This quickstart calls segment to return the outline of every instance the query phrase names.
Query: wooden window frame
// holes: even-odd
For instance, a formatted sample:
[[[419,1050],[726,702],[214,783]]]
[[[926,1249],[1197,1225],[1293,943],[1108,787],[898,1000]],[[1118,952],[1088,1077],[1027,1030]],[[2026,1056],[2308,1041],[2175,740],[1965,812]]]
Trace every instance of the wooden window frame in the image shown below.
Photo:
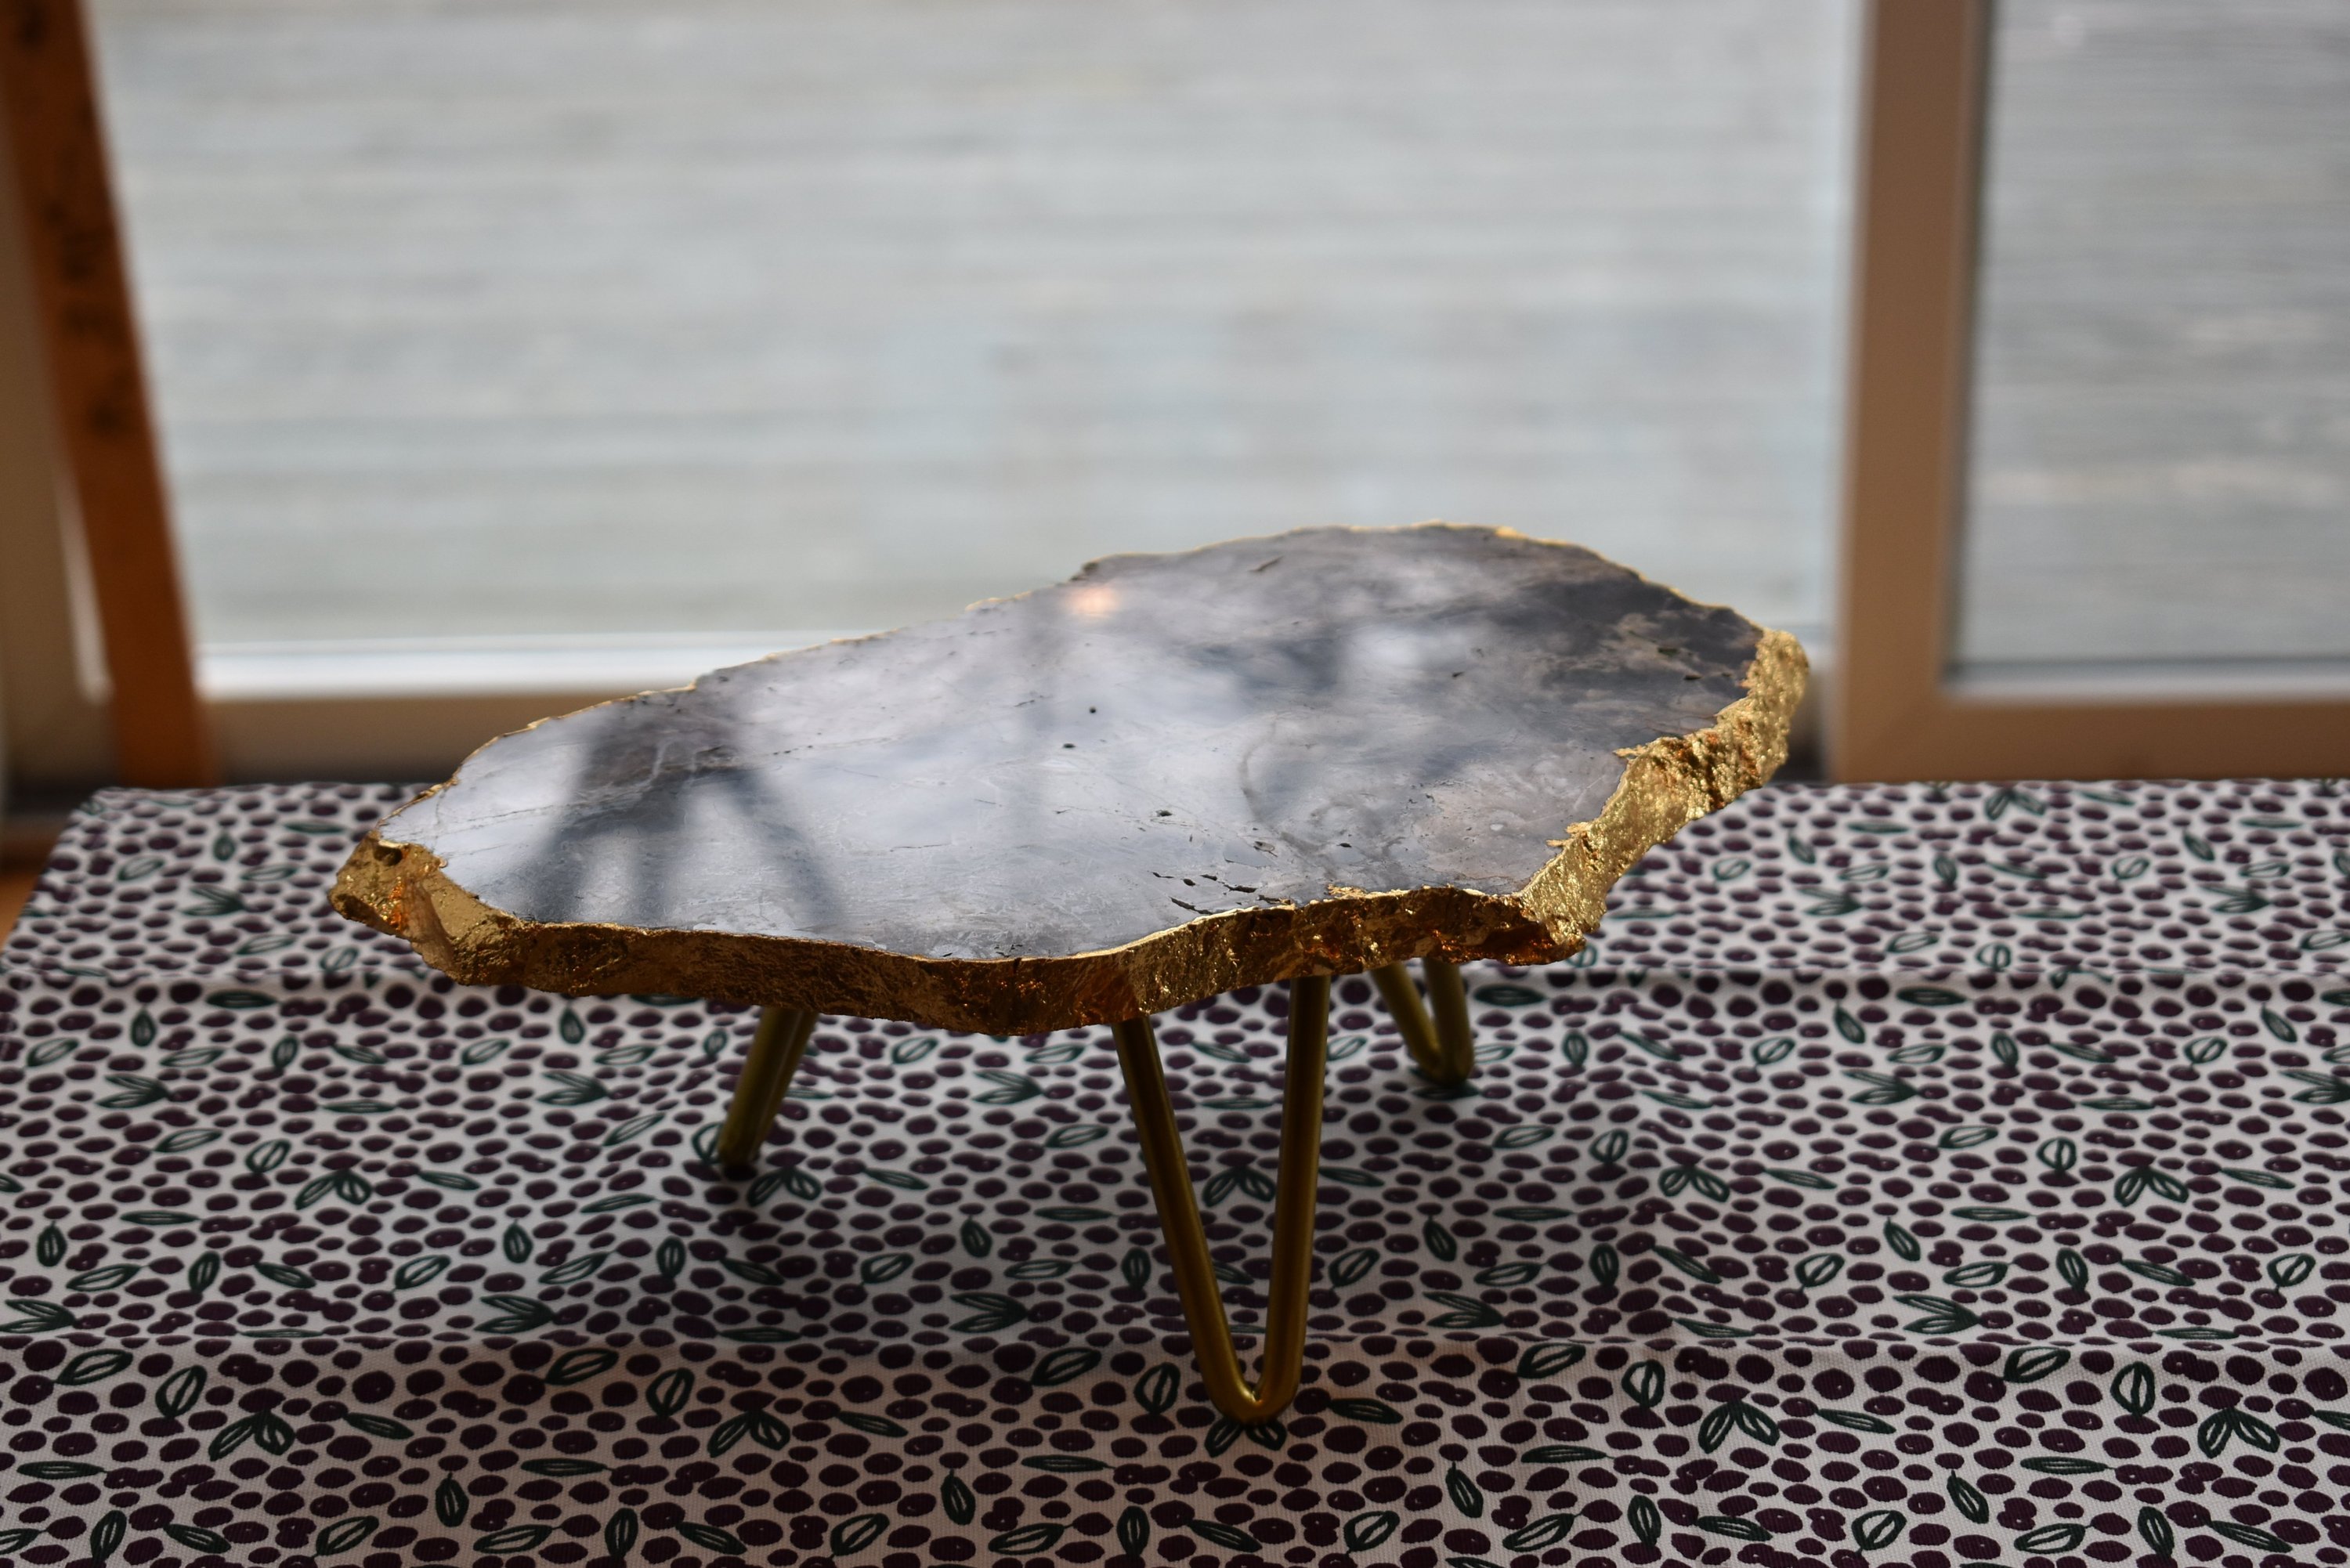
[[[2334,775],[2350,773],[2350,681],[2300,693],[2250,688],[2215,699],[2131,679],[2054,690],[1971,684],[1951,671],[1960,537],[1964,520],[1991,0],[1869,0],[1864,19],[1845,449],[1845,490],[1835,666],[1829,699],[1829,770],[1841,780]]]
[[[23,255],[36,312],[38,361],[46,374],[48,430],[85,549],[109,681],[115,772],[124,782],[156,787],[216,783],[219,771],[209,722],[197,692],[188,626],[97,90],[86,17],[79,0],[15,0],[0,35],[0,98],[5,98]]]

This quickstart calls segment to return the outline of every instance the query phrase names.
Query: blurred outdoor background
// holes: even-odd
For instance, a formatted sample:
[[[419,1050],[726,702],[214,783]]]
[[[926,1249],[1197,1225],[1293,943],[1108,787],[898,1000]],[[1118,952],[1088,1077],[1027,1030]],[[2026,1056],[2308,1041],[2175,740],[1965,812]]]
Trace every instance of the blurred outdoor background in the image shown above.
[[[103,0],[95,13],[200,639],[233,679],[292,644],[473,639],[770,641],[898,625],[1064,577],[1085,559],[1323,523],[1393,524],[1441,516],[1575,539],[1770,623],[1823,629],[1848,148],[1850,7],[1820,0],[1711,0],[1675,20],[1648,5],[1313,0],[1191,4],[821,0],[816,3],[254,5],[247,0]]]

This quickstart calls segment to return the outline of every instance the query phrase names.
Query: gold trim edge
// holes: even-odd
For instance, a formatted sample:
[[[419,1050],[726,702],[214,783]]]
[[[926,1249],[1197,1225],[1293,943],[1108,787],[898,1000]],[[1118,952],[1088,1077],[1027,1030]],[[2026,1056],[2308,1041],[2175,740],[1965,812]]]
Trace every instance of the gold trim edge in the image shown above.
[[[1116,948],[1055,957],[982,960],[925,958],[814,939],[528,920],[487,904],[455,881],[428,847],[368,834],[339,872],[330,899],[338,914],[408,941],[428,963],[465,985],[514,985],[569,995],[683,994],[1003,1036],[1122,1022],[1238,989],[1314,974],[1347,974],[1430,954],[1452,962],[1553,963],[1577,951],[1603,916],[1607,890],[1649,849],[1771,777],[1783,762],[1794,712],[1804,688],[1808,660],[1793,636],[1763,628],[1739,697],[1702,730],[1623,750],[1627,770],[1600,814],[1552,841],[1555,857],[1515,895],[1497,896],[1447,886],[1372,893],[1345,888],[1328,900],[1206,915]]]

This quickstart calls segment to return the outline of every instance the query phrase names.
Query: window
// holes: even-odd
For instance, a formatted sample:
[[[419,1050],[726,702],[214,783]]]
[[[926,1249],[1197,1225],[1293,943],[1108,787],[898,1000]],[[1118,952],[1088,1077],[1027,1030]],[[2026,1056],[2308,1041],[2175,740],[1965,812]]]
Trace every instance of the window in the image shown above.
[[[2350,761],[2350,641],[2340,609],[2350,584],[2350,405],[2345,242],[2350,242],[2350,181],[2338,154],[2350,121],[2350,17],[2338,8],[2266,3],[2215,9],[2177,0],[2098,5],[1920,0],[1874,5],[1866,41],[1835,765],[1847,778],[2326,774]]]
[[[2285,679],[2350,659],[2350,12],[2266,0],[2222,7],[2176,0],[2090,6],[2054,0],[2010,0],[1997,12],[1990,88],[1972,437],[1955,661],[1970,676],[2019,679],[2056,670],[2170,680]]]
[[[94,0],[116,173],[210,718],[236,775],[440,774],[483,735],[561,707],[827,635],[901,624],[1059,577],[1087,557],[1314,524],[1462,519],[1572,538],[1804,638],[1833,696],[1835,767],[1849,777],[2345,771],[2350,723],[2344,307],[2350,26],[2337,8],[2266,0],[2215,11],[2187,0],[1681,0],[1676,5],[1012,0],[554,5],[317,6],[300,0]],[[102,729],[47,481],[21,468],[0,485],[1,665],[16,774],[68,786],[103,776]],[[26,382],[23,287],[0,265],[0,377]],[[1841,499],[1843,563],[1832,592],[1828,518]]]
[[[1707,0],[1679,5],[992,3],[371,5],[102,0],[96,12],[114,151],[205,684],[224,699],[646,685],[783,646],[932,617],[1062,577],[1088,557],[1328,522],[1381,524],[1446,516],[1579,540],[1692,592],[1815,638],[1825,623],[1852,14],[1828,0]]]

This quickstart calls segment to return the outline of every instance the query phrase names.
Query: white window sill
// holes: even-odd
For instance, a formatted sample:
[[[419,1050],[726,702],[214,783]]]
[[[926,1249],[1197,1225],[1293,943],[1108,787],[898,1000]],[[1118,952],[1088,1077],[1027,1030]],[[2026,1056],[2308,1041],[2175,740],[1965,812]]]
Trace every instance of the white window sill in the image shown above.
[[[206,698],[217,703],[334,698],[472,696],[531,693],[606,694],[682,686],[703,672],[858,632],[801,630],[670,635],[556,636],[204,644],[197,651],[198,683]]]

